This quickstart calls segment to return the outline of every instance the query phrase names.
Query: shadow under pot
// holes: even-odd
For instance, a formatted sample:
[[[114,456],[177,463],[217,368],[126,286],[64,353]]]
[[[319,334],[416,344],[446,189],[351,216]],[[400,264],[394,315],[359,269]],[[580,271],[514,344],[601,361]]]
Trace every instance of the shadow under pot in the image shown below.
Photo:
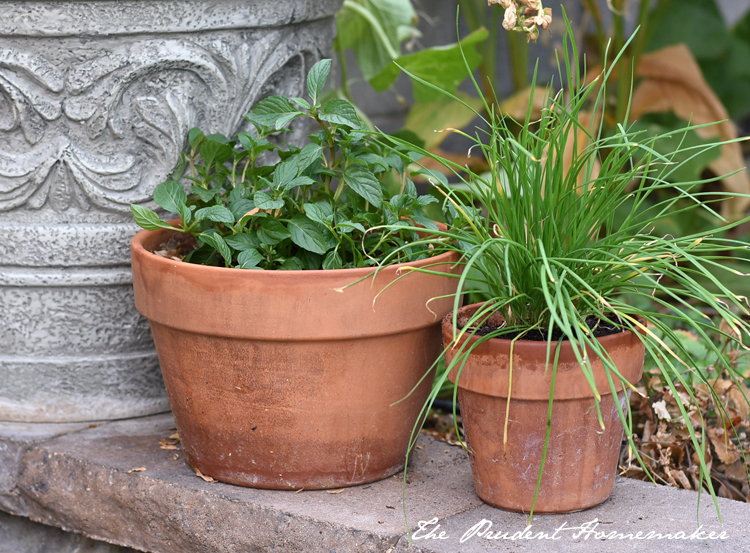
[[[429,300],[456,292],[457,278],[403,271],[404,264],[383,268],[375,277],[344,288],[373,273],[373,268],[311,271],[267,271],[208,267],[165,258],[151,253],[169,240],[173,230],[140,231],[131,244],[136,307],[150,322],[168,394],[188,463],[206,475],[227,483],[267,489],[323,489],[363,484],[390,476],[403,468],[410,433],[431,386],[428,376],[406,400],[399,402],[418,384],[441,351],[440,321],[453,304],[449,298]],[[407,265],[455,273],[456,254],[450,253]]]
[[[460,361],[450,372],[449,379],[458,385],[458,396],[477,494],[488,504],[508,510],[529,513],[533,503],[545,442],[554,355],[557,343],[552,344],[550,366],[546,366],[547,342],[518,339],[513,348],[512,384],[509,389],[511,339],[490,338],[471,351],[459,376]],[[587,351],[592,363],[595,385],[601,395],[600,406],[604,429],[599,425],[594,395],[568,341],[564,341],[560,353],[555,382],[550,437],[541,483],[534,508],[535,513],[563,513],[590,508],[604,502],[612,494],[623,436],[623,429],[616,402],[626,413],[629,396],[615,375],[617,398],[613,397],[603,364],[592,351]],[[645,347],[633,332],[622,331],[598,339],[623,377],[633,384],[639,381],[643,371]],[[480,339],[479,335],[465,338],[454,348],[446,348],[446,361],[449,365],[467,340],[473,343]],[[452,315],[447,315],[443,321],[443,341],[447,345],[453,341]],[[462,326],[482,304],[474,304],[459,310],[458,325]],[[489,324],[499,325],[503,322],[502,315],[493,315]],[[503,442],[507,407],[509,409],[506,446]]]

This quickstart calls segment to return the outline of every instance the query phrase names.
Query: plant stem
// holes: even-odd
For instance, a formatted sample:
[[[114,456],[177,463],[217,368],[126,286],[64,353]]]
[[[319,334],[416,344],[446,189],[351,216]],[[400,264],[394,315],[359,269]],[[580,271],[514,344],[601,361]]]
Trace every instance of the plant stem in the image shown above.
[[[639,30],[633,48],[633,66],[637,69],[639,61],[645,47],[646,40],[648,36],[648,27],[651,3],[651,0],[641,0],[639,9],[638,22]]]
[[[338,54],[341,71],[341,90],[345,98],[353,104],[354,102],[349,85],[345,49],[341,47],[340,42],[337,37],[334,41],[334,48]]]
[[[603,62],[605,55],[607,46],[608,38],[604,30],[601,14],[596,0],[582,0],[584,7],[592,16],[595,22],[596,32],[599,49],[602,62]]]
[[[627,112],[629,94],[630,90],[631,60],[629,56],[625,55],[620,58],[620,66],[617,72],[617,96],[615,116],[615,121],[619,123],[623,122]],[[614,35],[614,51],[617,52],[621,51],[625,43],[624,28],[624,16],[623,11],[626,0],[614,0],[615,8],[613,11]]]
[[[528,83],[527,77],[528,57],[528,49],[524,33],[514,32],[508,32],[509,59],[511,67],[511,74],[514,92],[518,92],[527,87]]]

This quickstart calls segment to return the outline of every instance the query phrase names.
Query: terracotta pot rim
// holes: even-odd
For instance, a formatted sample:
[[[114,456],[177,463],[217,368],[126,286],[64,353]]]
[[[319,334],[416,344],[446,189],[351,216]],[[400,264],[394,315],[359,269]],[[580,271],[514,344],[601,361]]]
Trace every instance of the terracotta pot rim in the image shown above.
[[[372,275],[375,271],[396,270],[407,267],[423,267],[427,265],[453,263],[458,261],[456,252],[451,251],[422,260],[370,267],[357,268],[304,270],[252,270],[202,265],[173,260],[155,254],[147,249],[143,244],[150,238],[161,231],[172,232],[170,229],[162,229],[154,231],[141,230],[134,236],[131,242],[131,249],[134,255],[142,256],[149,255],[153,257],[152,262],[166,265],[182,264],[182,270],[189,271],[215,272],[217,274],[225,274],[229,272],[236,275],[245,274],[252,275],[258,278],[280,278],[295,279],[303,275],[324,275],[332,277],[340,276],[355,277],[366,277]],[[180,232],[177,228],[174,232]]]
[[[635,334],[630,330],[623,330],[619,332],[600,337],[595,339],[603,345],[627,338],[631,334]],[[520,339],[516,341],[514,348],[522,347],[530,349],[534,348],[537,349],[543,348],[546,352],[548,340],[543,341],[524,339]],[[510,345],[513,339],[494,337],[483,340],[486,342],[505,345]],[[487,302],[479,302],[459,308],[459,313],[466,310],[476,309],[485,304]],[[452,318],[453,312],[450,312],[444,317],[442,327],[452,326]],[[484,337],[482,336],[474,335],[469,337],[469,341],[472,343]],[[562,340],[563,348],[570,346],[570,340]]]
[[[464,337],[459,342],[465,353],[470,346],[474,348],[467,358],[458,383],[458,387],[489,396],[507,397],[510,392],[509,380],[512,375],[512,397],[516,399],[548,402],[551,384],[552,366],[555,351],[554,342],[549,360],[546,355],[549,342],[518,340],[513,349],[514,371],[510,371],[511,339],[490,338],[478,343],[482,336]],[[623,331],[596,339],[600,346],[611,356],[621,375],[633,385],[641,378],[645,348],[636,332]],[[594,397],[594,393],[569,341],[565,341],[561,349],[554,392],[556,399]],[[603,361],[589,346],[587,352],[591,362],[596,389],[601,396],[611,393],[611,387]],[[446,361],[451,361],[458,351],[450,346],[452,335],[452,323],[450,313],[442,322],[443,340],[446,347]],[[455,384],[459,368],[458,364],[451,369],[448,378]],[[615,388],[619,393],[623,388],[623,384],[615,377]],[[461,309],[466,310],[476,309],[480,304],[474,304]]]

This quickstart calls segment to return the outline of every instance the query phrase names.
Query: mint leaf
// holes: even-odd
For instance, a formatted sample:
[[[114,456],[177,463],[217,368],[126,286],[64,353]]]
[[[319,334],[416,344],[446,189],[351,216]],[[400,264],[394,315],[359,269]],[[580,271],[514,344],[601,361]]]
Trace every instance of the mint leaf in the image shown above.
[[[233,153],[233,146],[215,138],[223,139],[226,142],[226,138],[220,135],[211,135],[202,142],[200,148],[200,154],[204,161],[207,169],[211,166],[221,165],[231,158]]]
[[[326,240],[321,230],[313,221],[306,217],[301,215],[296,215],[289,223],[289,229],[291,232],[291,238],[294,243],[300,247],[306,250],[323,255],[327,252]]]
[[[167,211],[173,213],[180,213],[180,206],[184,206],[187,201],[187,195],[181,183],[171,180],[157,186],[154,191],[153,198],[155,203]]]
[[[310,220],[326,225],[330,225],[333,220],[333,207],[327,202],[323,201],[316,203],[308,203],[304,205],[304,211]]]
[[[284,199],[274,199],[271,195],[263,191],[259,191],[254,194],[254,199],[255,207],[265,210],[274,209],[281,209],[284,205]]]
[[[380,209],[383,199],[383,192],[380,183],[370,170],[360,165],[353,165],[344,170],[344,177],[347,185],[355,192],[375,207]]]
[[[246,117],[247,119],[256,124],[278,130],[284,127],[292,120],[302,114],[287,99],[281,96],[275,95],[263,100],[256,105]]]
[[[238,268],[245,269],[250,269],[255,267],[263,260],[263,256],[255,249],[249,248],[240,253],[237,258],[238,264]]]
[[[281,270],[303,270],[304,268],[302,261],[295,257],[285,259],[281,267]]]
[[[197,237],[206,244],[215,249],[223,258],[227,267],[230,265],[232,258],[232,254],[229,247],[222,237],[222,236],[215,232],[204,232]]]
[[[328,270],[342,269],[343,263],[337,251],[333,250],[328,253],[325,258],[322,265],[323,269]]]
[[[196,221],[207,219],[214,222],[227,224],[232,226],[235,222],[235,218],[232,212],[224,206],[211,206],[200,209],[193,215]]]
[[[312,109],[312,107],[307,101],[302,98],[296,97],[291,98],[292,103],[293,102],[299,107],[303,109],[310,110]]]
[[[297,167],[297,174],[304,172],[308,167],[321,158],[323,147],[317,144],[312,143],[305,145],[294,157]]]
[[[433,196],[429,195],[426,195],[422,196],[416,197],[419,204],[423,207],[424,207],[433,203],[439,203],[439,200]]]
[[[175,230],[175,227],[159,219],[158,215],[153,211],[145,207],[133,204],[131,207],[132,214],[135,222],[144,229],[147,230],[170,229]]]
[[[318,98],[324,89],[331,67],[331,59],[323,59],[316,63],[311,69],[307,77],[307,84],[309,96],[314,104],[318,104]]]
[[[422,227],[429,230],[438,230],[437,224],[423,213],[416,212],[408,216],[413,222]]]
[[[214,188],[210,190],[201,187],[196,185],[191,185],[191,193],[195,194],[200,198],[202,202],[207,203],[211,201],[215,197],[218,192],[218,188]]]
[[[291,160],[280,163],[275,169],[273,177],[273,187],[276,189],[284,188],[284,185],[295,178],[299,174],[299,170],[297,164],[294,160]]]
[[[259,240],[253,235],[245,233],[241,233],[236,235],[225,238],[226,243],[232,248],[240,252],[258,248],[260,244]]]
[[[277,149],[277,147],[268,141],[262,138],[255,138],[251,133],[245,132],[237,133],[237,136],[241,144],[244,148],[252,153],[254,157],[264,151]]]
[[[234,214],[235,220],[239,221],[243,217],[250,211],[255,208],[255,203],[251,200],[242,198],[231,203],[230,202],[229,209]]]
[[[195,206],[187,206],[186,204],[182,204],[179,206],[179,214],[182,221],[183,227],[191,224],[193,211],[195,208]]]
[[[344,234],[348,234],[356,230],[357,230],[363,233],[367,231],[362,224],[356,222],[348,221],[342,221],[335,227],[339,232]]]
[[[291,233],[283,224],[276,220],[271,218],[263,218],[260,221],[257,231],[257,236],[262,244],[273,246],[279,243],[285,239],[291,236]]]
[[[353,128],[358,129],[363,127],[362,123],[358,116],[354,107],[351,103],[343,99],[335,98],[325,103],[319,116],[321,120],[329,122],[336,125],[345,125]]]
[[[287,191],[299,186],[304,186],[311,185],[316,183],[316,181],[309,177],[305,176],[300,176],[302,177],[297,177],[291,181],[290,181],[284,186],[284,190]]]

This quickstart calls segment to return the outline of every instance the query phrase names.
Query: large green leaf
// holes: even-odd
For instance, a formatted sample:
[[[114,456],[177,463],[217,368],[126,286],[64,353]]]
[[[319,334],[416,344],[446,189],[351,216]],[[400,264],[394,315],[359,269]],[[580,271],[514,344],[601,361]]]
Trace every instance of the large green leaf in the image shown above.
[[[326,253],[327,249],[325,236],[319,227],[312,221],[306,217],[301,215],[296,215],[289,223],[289,229],[291,232],[291,240],[298,246],[308,251],[322,255]]]
[[[324,88],[331,68],[331,59],[323,59],[316,63],[309,72],[307,78],[307,82],[308,92],[313,104],[318,104],[318,99]]]
[[[229,247],[222,237],[222,236],[215,232],[206,232],[200,234],[198,237],[201,241],[215,249],[222,257],[228,267],[231,262],[232,258],[232,253]]]
[[[383,200],[383,192],[379,181],[369,169],[360,165],[354,165],[344,170],[344,177],[347,185],[355,192],[369,202],[376,208],[380,208]]]
[[[151,210],[142,206],[131,204],[131,210],[135,221],[138,225],[147,230],[170,229],[176,228],[167,223],[160,220],[157,214]]]
[[[204,161],[206,168],[210,166],[215,167],[224,163],[229,160],[233,153],[233,146],[227,143],[227,139],[221,135],[211,135],[202,141],[200,148],[200,154]]]
[[[290,231],[280,222],[271,218],[264,218],[260,220],[257,232],[257,236],[261,243],[273,246],[285,239],[291,236]]]
[[[416,30],[413,26],[416,19],[416,14],[410,0],[347,0],[336,16],[338,33],[337,40],[342,49],[352,48],[365,79],[369,80],[376,76],[400,54],[400,43],[409,38]]]
[[[729,46],[729,37],[724,20],[719,9],[714,0],[665,0],[659,4],[649,22],[649,33],[646,45],[646,51],[655,51],[672,44],[683,43],[687,44],[694,56],[698,61],[718,57]]]
[[[242,251],[238,256],[237,260],[240,268],[245,269],[250,269],[255,267],[263,260],[263,256],[254,248],[249,248]]]
[[[473,121],[476,116],[473,112],[459,102],[444,96],[435,102],[423,103],[415,103],[408,113],[405,128],[412,131],[423,140],[425,149],[431,151],[442,143],[451,133],[439,131],[449,128],[459,129],[463,128]],[[483,105],[482,100],[458,91],[457,96],[466,103],[476,110],[480,110]]]
[[[194,215],[196,221],[199,221],[207,219],[214,222],[223,223],[229,225],[233,225],[235,222],[234,214],[230,210],[223,206],[211,206],[205,208],[199,209]]]
[[[259,240],[253,235],[245,233],[241,233],[236,235],[225,238],[225,240],[229,246],[238,251],[244,251],[258,248],[260,244]]]
[[[329,122],[336,125],[345,125],[355,129],[362,128],[362,124],[353,105],[346,100],[339,98],[333,98],[324,105],[319,116],[321,120]]]
[[[275,199],[268,193],[263,191],[259,191],[254,194],[253,198],[256,208],[266,210],[271,210],[280,209],[284,207],[284,200],[281,198]]]
[[[701,69],[707,81],[720,99],[733,119],[740,119],[750,114],[750,37],[743,41],[735,32],[730,38],[729,49],[716,59],[704,60],[700,63]]]
[[[264,99],[256,105],[246,117],[251,122],[274,129],[281,129],[293,119],[303,114],[289,101],[281,96],[274,95]]]
[[[330,225],[333,220],[333,208],[329,203],[325,201],[314,203],[308,203],[304,205],[304,209],[307,216],[314,221],[326,225]]]
[[[314,143],[309,143],[302,148],[294,157],[295,162],[297,165],[297,174],[301,173],[308,169],[314,162],[320,159],[323,151],[323,147]]]
[[[459,43],[422,50],[413,54],[405,55],[398,58],[395,64],[389,64],[384,70],[369,82],[376,91],[385,91],[394,85],[401,72],[400,66],[409,73],[424,80],[449,93],[455,93],[460,85],[468,76],[467,69],[461,53],[461,47],[471,70],[477,69],[482,60],[482,55],[476,50],[476,45],[488,38],[488,31],[482,28],[475,31]],[[417,102],[431,102],[441,100],[444,95],[414,80],[414,97]]]
[[[153,198],[155,203],[167,211],[173,213],[179,213],[182,205],[183,207],[187,200],[187,195],[182,184],[176,181],[170,180],[157,186],[154,191]]]

